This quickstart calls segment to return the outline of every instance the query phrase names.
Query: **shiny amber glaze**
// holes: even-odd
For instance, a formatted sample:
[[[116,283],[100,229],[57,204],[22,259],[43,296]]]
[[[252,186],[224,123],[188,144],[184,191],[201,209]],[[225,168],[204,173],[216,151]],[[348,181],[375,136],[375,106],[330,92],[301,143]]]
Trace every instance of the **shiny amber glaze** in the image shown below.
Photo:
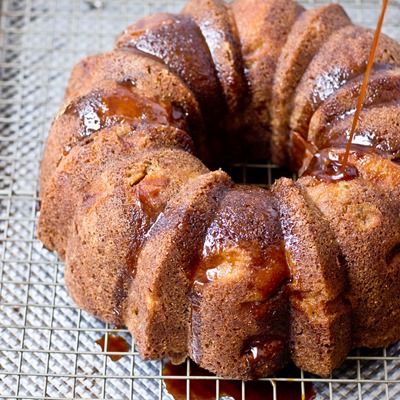
[[[368,79],[372,68],[384,18],[389,0],[383,0],[382,7],[370,53],[367,66],[359,96],[358,101],[344,154],[337,154],[329,149],[325,149],[315,153],[308,166],[302,175],[310,175],[327,182],[342,180],[350,180],[358,177],[358,172],[355,166],[349,164],[349,155],[354,149],[353,139],[356,129],[368,83]],[[366,152],[376,150],[371,146],[357,146],[357,152]]]
[[[125,83],[111,90],[96,90],[87,95],[80,97],[69,104],[65,109],[64,114],[72,114],[79,118],[80,128],[75,135],[77,140],[81,140],[91,136],[94,132],[117,125],[126,123],[132,125],[144,122],[183,127],[184,117],[182,113],[178,110],[169,102],[165,100],[158,100],[146,98],[135,92],[129,89],[128,85]]]
[[[349,155],[351,150],[352,141],[355,131],[359,117],[365,95],[367,87],[368,81],[369,76],[372,69],[376,51],[377,48],[382,26],[388,3],[388,0],[383,0],[382,7],[380,15],[371,50],[368,61],[368,63],[360,93],[349,137],[341,169],[342,174],[346,169],[348,162]]]
[[[315,398],[316,394],[310,382],[305,382],[305,394],[301,395],[301,382],[281,381],[275,381],[276,387],[277,400],[311,400]],[[216,379],[190,379],[190,400],[216,400]],[[274,399],[272,382],[268,381],[247,382],[244,384],[245,396],[246,400],[270,400]],[[242,400],[242,382],[235,380],[219,380],[219,394],[220,398],[225,396],[237,400]],[[167,392],[171,395],[174,400],[186,400],[187,386],[187,379],[165,379],[164,381]],[[163,376],[169,377],[176,376],[181,376],[183,377],[187,375],[187,364],[174,365],[168,361],[163,370]],[[194,363],[190,361],[190,377],[215,377],[211,373],[199,367]],[[286,373],[291,376],[299,375],[299,370],[292,368]]]
[[[120,353],[122,354],[109,355],[112,361],[117,361],[125,355],[122,353],[127,353],[129,350],[129,346],[125,339],[122,337],[111,334],[109,334],[107,340],[107,348],[106,345],[106,338],[104,334],[100,339],[96,340],[96,343],[100,346],[103,351]]]
[[[312,175],[320,180],[328,182],[342,180],[350,180],[358,177],[358,172],[355,166],[344,162],[344,154],[339,154],[329,149],[325,149],[315,154],[307,168],[303,173],[303,176]]]
[[[261,366],[265,364],[274,359],[281,354],[288,345],[285,339],[261,337],[263,338],[254,340],[248,345],[246,351],[245,350],[247,364],[248,364],[249,371],[256,371],[258,366]]]
[[[269,247],[268,252],[262,252],[256,248],[252,249],[249,261],[248,268],[250,280],[249,285],[249,289],[254,291],[256,296],[255,301],[262,301],[274,295],[284,282],[289,279],[289,270],[284,255],[283,244]],[[227,252],[223,252],[204,257],[192,272],[194,277],[192,279],[194,292],[199,296],[201,296],[202,287],[206,284],[218,279],[219,275],[218,266],[224,263],[224,262],[234,266],[236,262],[234,253]]]

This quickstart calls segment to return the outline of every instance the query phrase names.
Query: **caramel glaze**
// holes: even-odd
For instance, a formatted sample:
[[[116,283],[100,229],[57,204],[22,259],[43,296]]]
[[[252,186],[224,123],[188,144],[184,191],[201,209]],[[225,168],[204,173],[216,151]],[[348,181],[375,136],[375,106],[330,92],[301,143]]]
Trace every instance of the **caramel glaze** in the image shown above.
[[[315,154],[307,167],[302,174],[302,176],[312,176],[318,179],[326,182],[330,182],[342,180],[351,180],[357,178],[359,175],[356,167],[348,163],[344,164],[344,154],[341,154],[329,148],[320,151]]]
[[[353,135],[352,148],[356,146],[360,149],[362,145],[367,151],[380,153],[383,156],[387,156],[392,159],[398,159],[400,151],[400,141],[397,140],[398,127],[395,121],[399,114],[400,108],[400,101],[392,101],[394,102],[383,103],[371,108],[366,108],[362,110],[365,114],[361,116],[364,120],[359,123]],[[337,121],[331,125],[329,132],[326,132],[322,137],[318,138],[317,148],[345,148],[348,141],[350,130],[348,122],[353,115],[344,115]],[[380,126],[373,118],[382,118],[384,113],[391,113],[395,116],[393,119],[389,116],[385,118],[385,123],[393,123],[385,127]],[[383,110],[382,114],[378,113]],[[310,144],[309,140],[306,144]]]
[[[311,400],[315,398],[316,394],[310,382],[305,382],[305,394],[301,395],[301,382],[281,381],[276,381],[276,400]],[[190,399],[195,400],[216,400],[216,379],[190,379]],[[269,380],[264,381],[250,382],[246,382],[244,387],[246,400],[270,400],[274,399],[273,392],[273,386]],[[219,380],[219,394],[220,398],[225,396],[237,400],[242,400],[242,382],[235,380]],[[171,395],[174,400],[186,400],[187,383],[187,379],[164,379],[166,391]],[[175,365],[168,361],[163,368],[163,376],[169,377],[176,376],[187,376],[187,367],[186,363]],[[201,368],[194,363],[190,361],[190,376],[203,377],[215,377],[211,373]],[[288,367],[281,371],[280,376],[299,376],[299,370],[293,367]]]
[[[384,0],[382,3],[382,7],[380,15],[375,33],[373,42],[370,54],[368,60],[367,68],[364,77],[363,85],[362,85],[353,121],[347,145],[346,150],[340,172],[344,174],[347,166],[353,138],[357,124],[363,102],[367,88],[368,83],[368,79],[372,68],[379,39],[384,18],[388,4],[388,0]]]
[[[235,265],[236,259],[242,252],[248,255],[249,259],[246,264],[246,269],[250,271],[251,279],[249,289],[254,290],[258,293],[257,300],[264,300],[274,295],[284,281],[289,278],[289,268],[285,258],[283,237],[277,223],[279,215],[270,193],[257,188],[253,188],[246,186],[238,185],[230,191],[223,201],[218,214],[209,227],[204,243],[199,263],[192,267],[191,278],[194,292],[201,296],[201,287],[219,278],[220,271],[218,267],[224,263]],[[248,221],[255,230],[243,229],[244,221]],[[258,219],[255,214],[256,210],[264,212]]]
[[[249,289],[256,290],[261,298],[260,301],[266,300],[274,295],[280,288],[283,282],[289,280],[289,272],[284,255],[283,244],[276,246],[270,246],[267,253],[263,252],[259,249],[255,248],[251,250],[251,265],[248,266],[251,272],[252,281],[249,284]],[[233,266],[235,263],[234,256],[224,255],[221,250],[221,254],[213,254],[203,258],[194,271],[192,280],[193,290],[198,297],[202,297],[202,289],[206,284],[218,279],[219,275],[218,266],[224,262],[228,262]],[[258,312],[254,311],[257,318],[262,319],[262,317]],[[273,261],[266,268],[267,260]]]
[[[96,343],[101,347],[102,351],[111,352],[121,353],[122,354],[108,355],[112,361],[117,361],[123,357],[125,353],[129,352],[129,346],[125,339],[122,337],[111,334],[109,334],[107,340],[107,348],[106,345],[106,339],[104,334],[100,339],[96,340]]]
[[[256,372],[260,368],[265,364],[276,358],[285,351],[285,349],[288,344],[285,338],[269,337],[261,334],[258,338],[251,338],[248,342],[244,344],[244,353],[246,356],[246,360],[248,367],[249,375],[253,377],[257,376]]]
[[[281,299],[282,292],[289,280],[289,270],[287,266],[282,242],[282,246],[270,246],[270,252],[261,255],[259,249],[248,250],[252,255],[246,267],[248,273],[242,278],[248,281],[248,301],[243,302],[240,306],[247,310],[256,325],[261,327],[267,324],[274,324],[274,329],[271,335],[260,334],[250,337],[243,343],[241,351],[245,358],[250,379],[257,379],[259,369],[284,356],[288,345],[288,337],[282,332],[288,332],[287,321],[283,321],[278,318],[274,321],[270,311],[274,309],[277,315],[286,314],[282,308]],[[200,331],[202,323],[200,311],[200,306],[206,286],[223,277],[224,271],[220,275],[219,266],[228,262],[234,270],[236,263],[233,256],[218,254],[204,259],[199,263],[192,280],[192,289],[190,298],[192,310],[192,340],[196,341]],[[196,361],[200,361],[203,353],[197,348],[193,355]],[[253,255],[260,253],[258,257]]]
[[[359,75],[349,81],[330,96],[320,105],[312,117],[309,126],[308,137],[315,141],[319,148],[323,148],[324,144],[324,140],[333,124],[350,116],[354,119],[354,114],[363,81],[363,76]],[[391,102],[396,100],[400,91],[400,69],[388,64],[374,64],[372,69],[363,104],[363,108]]]
[[[94,132],[117,125],[128,124],[134,127],[142,122],[164,125],[170,125],[184,130],[186,127],[185,117],[182,111],[171,103],[165,100],[149,99],[138,94],[131,90],[134,83],[126,80],[118,83],[114,89],[107,91],[101,89],[97,89],[88,94],[73,100],[62,113],[66,115],[73,115],[79,118],[79,127],[74,137],[75,143],[89,138]],[[68,146],[65,151],[68,153],[72,146]]]
[[[222,108],[224,104],[221,86],[216,73],[209,48],[197,24],[187,15],[177,15],[162,13],[147,17],[137,22],[126,30],[117,42],[116,47],[124,49],[135,48],[143,52],[154,56],[163,61],[175,73],[182,79],[195,94],[205,115],[216,116],[216,111]]]
[[[283,238],[278,221],[279,215],[269,192],[244,186],[237,186],[229,192],[221,204],[215,220],[210,224],[199,260],[193,267],[189,278],[191,282],[192,340],[192,357],[197,362],[204,361],[204,348],[197,345],[200,335],[202,325],[209,323],[204,321],[205,316],[201,312],[201,305],[210,300],[208,296],[208,285],[215,285],[221,293],[225,291],[227,282],[236,287],[235,293],[226,291],[227,301],[237,305],[249,319],[248,324],[252,326],[252,335],[244,339],[237,334],[238,343],[241,339],[240,357],[247,365],[249,377],[258,377],[263,366],[282,360],[282,367],[287,354],[288,342],[288,330],[283,317],[289,312],[282,305],[282,294],[290,277],[289,269],[286,261]],[[271,314],[271,310],[276,310],[275,315]],[[265,335],[265,331],[270,331],[270,335]],[[234,329],[240,330],[239,324]],[[272,324],[274,329],[267,329]]]
[[[347,153],[352,154],[359,158],[366,154],[374,153],[398,163],[400,156],[400,149],[396,146],[392,146],[381,138],[379,133],[367,130],[357,132],[356,142],[351,143],[349,148],[343,135],[333,138],[326,148],[319,150],[308,140],[304,145],[301,140],[297,139],[297,145],[305,147],[305,151],[310,155],[305,160],[303,166],[299,172],[299,176],[312,176],[320,180],[327,182],[334,182],[342,180],[348,181],[357,178],[359,175],[357,168],[349,162]]]
[[[383,0],[381,11],[370,52],[362,86],[359,94],[358,101],[347,142],[345,152],[341,154],[334,151],[328,148],[317,152],[311,159],[308,165],[304,170],[303,175],[310,175],[327,182],[332,182],[342,180],[349,180],[357,178],[359,175],[357,169],[354,165],[349,164],[349,154],[354,151],[356,145],[357,150],[363,152],[373,152],[377,150],[375,141],[369,146],[359,146],[352,143],[366,92],[368,84],[368,79],[372,69],[384,18],[389,0]]]

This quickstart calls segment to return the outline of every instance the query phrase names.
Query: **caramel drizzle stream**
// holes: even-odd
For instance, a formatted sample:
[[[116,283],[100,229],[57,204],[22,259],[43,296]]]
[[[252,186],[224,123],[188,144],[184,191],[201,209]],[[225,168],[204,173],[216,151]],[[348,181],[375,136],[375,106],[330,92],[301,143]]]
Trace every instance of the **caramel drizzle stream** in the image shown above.
[[[354,116],[345,154],[343,160],[341,168],[341,173],[344,173],[347,165],[353,139],[363,103],[367,87],[369,77],[373,64],[378,43],[384,18],[389,0],[383,0],[382,7],[380,15],[374,37],[373,43],[371,49],[365,74],[356,109]]]

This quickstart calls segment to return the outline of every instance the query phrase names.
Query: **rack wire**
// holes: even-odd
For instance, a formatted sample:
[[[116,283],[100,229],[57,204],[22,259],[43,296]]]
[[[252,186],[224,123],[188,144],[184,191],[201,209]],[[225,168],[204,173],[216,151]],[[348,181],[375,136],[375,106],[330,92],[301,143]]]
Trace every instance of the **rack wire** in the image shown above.
[[[116,333],[114,329],[75,307],[66,291],[63,275],[64,266],[54,254],[43,249],[35,234],[38,212],[37,183],[43,144],[54,114],[62,99],[69,73],[75,62],[84,56],[112,49],[114,37],[137,18],[160,11],[177,12],[184,6],[183,1],[99,0],[2,0],[1,5],[0,30],[0,333],[0,399],[54,399],[77,398],[126,399],[171,399],[163,383],[172,376],[163,376],[163,362],[145,362],[141,360],[134,346],[116,363],[94,342],[105,334],[106,341],[112,332],[131,342],[130,334],[122,328]],[[400,399],[400,345],[396,344],[387,349],[356,350],[348,357],[343,366],[325,380],[300,371],[296,376],[282,375],[266,379],[272,390],[268,398],[280,399],[279,382],[297,381],[304,393],[306,382],[312,382],[318,399]],[[269,186],[280,172],[271,165],[237,165],[230,168],[239,181]],[[375,26],[379,5],[377,1],[350,0],[342,2],[355,22],[370,27]],[[400,2],[392,0],[385,23],[384,31],[396,39],[400,40],[399,14]],[[185,379],[188,400],[192,381],[206,378],[191,373],[187,363],[187,372],[181,379]],[[205,384],[214,384],[217,399],[222,381],[215,377],[207,377]],[[246,400],[246,384],[241,384],[241,400]],[[309,7],[322,2],[309,1],[304,6]]]

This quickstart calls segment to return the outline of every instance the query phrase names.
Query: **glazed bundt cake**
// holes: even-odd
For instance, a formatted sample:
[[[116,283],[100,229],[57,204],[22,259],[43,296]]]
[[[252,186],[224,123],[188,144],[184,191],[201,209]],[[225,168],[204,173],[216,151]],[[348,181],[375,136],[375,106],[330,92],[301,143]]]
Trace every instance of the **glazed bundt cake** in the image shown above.
[[[65,261],[65,279],[71,297],[80,307],[108,323],[128,326],[143,359],[169,358],[178,364],[188,357],[218,375],[246,380],[269,375],[290,361],[309,372],[324,376],[340,365],[350,350],[356,346],[384,347],[400,339],[400,67],[400,44],[382,34],[348,163],[349,173],[336,181],[329,172],[342,161],[373,38],[373,31],[353,25],[340,5],[332,4],[308,10],[289,0],[237,0],[230,4],[219,0],[191,0],[181,14],[157,14],[135,23],[119,36],[113,52],[89,57],[79,62],[72,72],[64,102],[54,120],[41,164],[40,190],[41,208],[38,229],[38,238]],[[301,177],[295,182],[284,177],[276,181],[271,190],[234,184],[229,176],[217,167],[226,162],[268,160],[300,170]]]

